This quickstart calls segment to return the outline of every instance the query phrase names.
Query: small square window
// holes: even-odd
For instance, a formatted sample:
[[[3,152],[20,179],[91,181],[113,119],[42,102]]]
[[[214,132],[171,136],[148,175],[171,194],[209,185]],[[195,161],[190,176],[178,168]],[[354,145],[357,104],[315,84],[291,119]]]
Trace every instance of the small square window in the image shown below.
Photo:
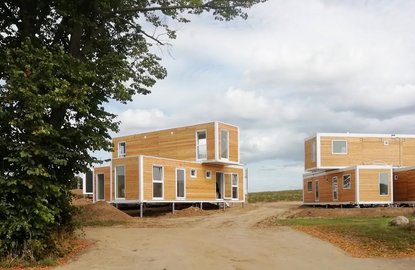
[[[343,175],[343,189],[350,189],[351,187],[351,175],[349,174],[347,175]]]
[[[120,142],[118,145],[118,157],[125,157],[126,155],[126,143],[124,142]]]
[[[312,192],[312,181],[308,181],[307,184],[307,190],[308,192]]]
[[[211,172],[212,171],[208,170],[206,172],[205,170],[205,175],[206,179],[211,179]]]
[[[347,141],[343,140],[333,140],[332,143],[332,154],[347,154]]]
[[[398,180],[398,175],[394,175],[394,180]]]
[[[190,173],[191,178],[196,178],[197,176],[197,170],[196,169],[192,169],[191,168]]]

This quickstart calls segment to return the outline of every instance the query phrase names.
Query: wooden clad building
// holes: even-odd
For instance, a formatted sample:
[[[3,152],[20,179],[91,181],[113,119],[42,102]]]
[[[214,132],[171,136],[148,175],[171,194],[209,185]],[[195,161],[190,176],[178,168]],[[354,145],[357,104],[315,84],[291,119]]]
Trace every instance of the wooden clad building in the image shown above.
[[[243,203],[245,199],[244,176],[244,167],[240,164],[239,149],[239,127],[219,122],[201,124],[114,138],[112,142],[114,146],[110,166],[94,168],[94,201],[100,200],[118,204],[129,203],[136,203],[141,205],[145,203],[212,202],[217,203],[230,201]]]
[[[306,139],[304,144],[305,148],[305,171],[311,171],[326,170],[342,168],[358,165],[365,165],[386,164],[396,167],[415,166],[415,135],[381,134],[367,134],[345,133],[318,133],[314,136]]]
[[[392,178],[393,172],[391,166],[379,165],[361,165],[340,169],[320,172],[308,173],[304,174],[303,181],[303,201],[305,205],[328,204],[358,205],[391,204],[393,201],[393,191]]]

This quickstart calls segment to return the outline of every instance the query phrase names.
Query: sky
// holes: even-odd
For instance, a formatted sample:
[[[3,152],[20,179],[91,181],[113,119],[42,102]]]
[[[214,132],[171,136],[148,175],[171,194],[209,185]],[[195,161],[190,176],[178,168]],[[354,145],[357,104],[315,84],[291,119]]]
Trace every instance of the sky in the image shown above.
[[[170,23],[177,32],[177,39],[169,41],[170,45],[164,48],[154,47],[154,52],[163,58],[162,65],[167,68],[168,76],[151,89],[152,93],[146,96],[138,95],[127,105],[111,103],[107,109],[117,114],[120,122],[120,132],[117,136],[213,121],[223,121],[240,127],[240,139],[241,161],[249,170],[249,192],[294,189],[300,189],[304,170],[304,139],[318,132],[337,132],[415,134],[415,30],[415,1],[339,1],[309,0],[299,1],[270,0],[248,10],[249,19],[245,20],[239,19],[229,22],[214,21],[211,15],[191,16],[192,22],[187,24]],[[110,158],[109,153],[101,153],[101,158]]]

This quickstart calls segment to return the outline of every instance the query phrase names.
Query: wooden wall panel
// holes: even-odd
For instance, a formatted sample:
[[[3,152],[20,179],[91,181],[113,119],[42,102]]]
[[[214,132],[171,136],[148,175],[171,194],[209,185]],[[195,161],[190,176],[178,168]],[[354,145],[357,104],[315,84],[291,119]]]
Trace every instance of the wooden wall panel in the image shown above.
[[[204,124],[170,129],[133,135],[114,138],[113,141],[113,158],[118,158],[118,142],[126,142],[126,155],[131,157],[132,156],[142,155],[162,157],[167,158],[192,161],[196,160],[196,131],[201,130],[207,130],[207,159],[214,159],[215,142],[214,122]]]
[[[94,180],[93,178],[94,192],[95,190],[94,196],[93,194],[95,200],[97,200],[96,184],[97,180],[97,174],[104,174],[104,201],[110,201],[110,166],[107,166],[103,167],[98,167],[94,168]]]
[[[402,138],[401,141],[401,152],[402,166],[415,166],[415,138]]]
[[[400,146],[398,138],[370,138],[366,137],[362,138],[352,137],[329,137],[321,136],[321,167],[330,166],[339,167],[361,165],[386,164],[391,165],[400,165]],[[348,151],[346,155],[340,154],[332,154],[332,140],[346,140],[348,145]],[[388,145],[384,145],[384,141],[388,141]]]
[[[394,173],[393,187],[394,193],[394,202],[398,202],[403,201],[407,202],[411,201],[415,201],[415,170],[411,170],[395,172]]]
[[[220,129],[224,129],[229,131],[229,161],[236,162],[240,162],[238,161],[239,155],[238,157],[239,147],[238,128],[234,126],[225,124],[223,123],[219,123],[219,138],[220,136]],[[220,147],[220,137],[219,139],[219,149]]]
[[[239,199],[243,200],[243,169],[220,166],[206,165],[183,161],[165,159],[150,157],[144,157],[144,166],[143,170],[144,178],[144,199],[149,201],[153,200],[152,195],[152,171],[153,165],[159,165],[163,166],[164,174],[164,200],[176,200],[176,168],[185,168],[186,176],[186,200],[216,200],[216,172],[234,173],[238,174],[238,189]],[[194,169],[198,172],[196,178],[192,178],[190,175],[190,169]],[[211,179],[206,179],[205,174],[206,169],[211,171]]]
[[[304,146],[305,166],[305,170],[308,170],[316,167],[318,162],[314,161],[313,162],[312,151],[313,153],[312,148],[314,143],[316,143],[316,139],[315,137],[306,141],[305,140]]]
[[[113,178],[113,198],[115,198],[115,170],[117,166],[124,166],[125,170],[125,200],[139,200],[139,174],[138,157],[128,157],[126,158],[117,159],[113,160],[112,172]]]
[[[360,168],[359,171],[359,201],[362,202],[383,202],[383,201],[387,202],[392,200],[392,196],[391,191],[392,183],[390,180],[388,188],[389,188],[388,195],[380,195],[379,180],[379,173],[387,173],[392,174],[392,171],[389,169],[364,169]]]

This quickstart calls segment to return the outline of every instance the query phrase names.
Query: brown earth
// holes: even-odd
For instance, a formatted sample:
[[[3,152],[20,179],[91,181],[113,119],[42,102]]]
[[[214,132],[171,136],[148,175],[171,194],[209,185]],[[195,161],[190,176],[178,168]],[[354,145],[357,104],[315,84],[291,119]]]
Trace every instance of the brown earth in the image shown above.
[[[299,203],[266,203],[262,204],[248,205],[244,208],[236,206],[226,210],[206,210],[210,214],[204,215],[205,210],[197,210],[191,208],[183,210],[186,216],[182,217],[178,211],[176,216],[168,215],[153,217],[137,218],[125,225],[109,227],[85,227],[85,235],[88,240],[96,241],[95,245],[84,252],[69,264],[56,268],[65,270],[90,269],[190,269],[258,269],[360,269],[364,270],[379,269],[412,269],[415,264],[415,258],[399,259],[363,259],[349,257],[345,252],[331,244],[295,230],[285,227],[270,227],[260,222],[272,216],[283,218],[297,214],[307,209],[299,208]]]

